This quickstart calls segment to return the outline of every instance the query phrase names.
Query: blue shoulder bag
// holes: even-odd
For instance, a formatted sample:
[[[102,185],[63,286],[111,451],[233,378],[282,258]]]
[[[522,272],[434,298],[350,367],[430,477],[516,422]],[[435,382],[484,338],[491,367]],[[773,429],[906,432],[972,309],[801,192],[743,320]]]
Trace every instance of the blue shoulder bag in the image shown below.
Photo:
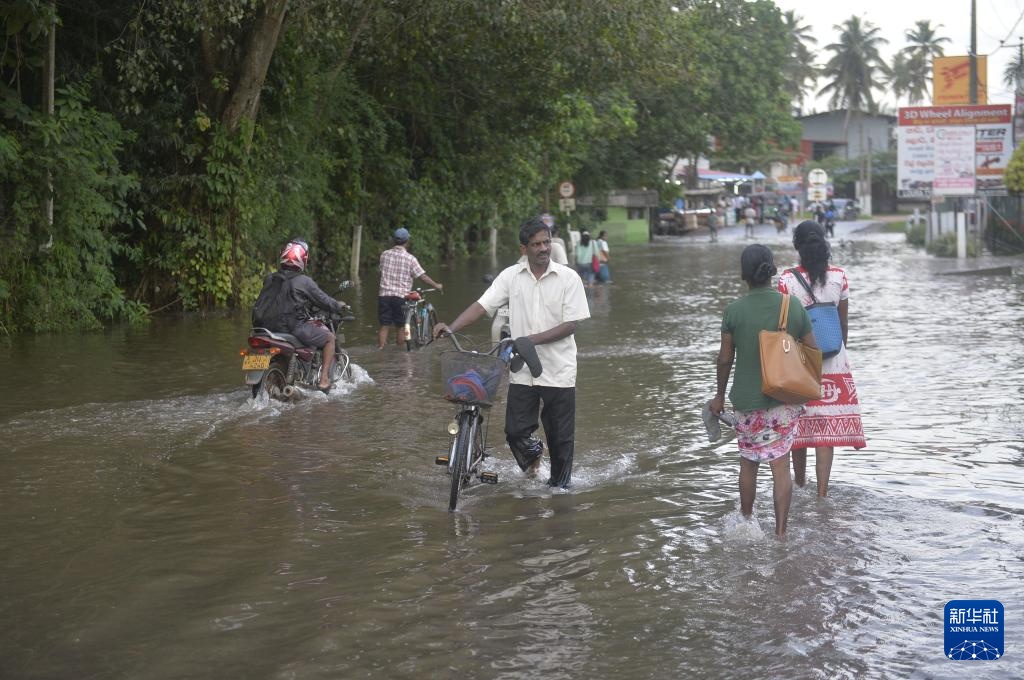
[[[837,304],[830,302],[821,303],[817,301],[810,285],[796,269],[790,270],[811,296],[812,304],[805,308],[811,320],[815,341],[822,353],[823,358],[827,358],[837,355],[842,347],[842,333]]]

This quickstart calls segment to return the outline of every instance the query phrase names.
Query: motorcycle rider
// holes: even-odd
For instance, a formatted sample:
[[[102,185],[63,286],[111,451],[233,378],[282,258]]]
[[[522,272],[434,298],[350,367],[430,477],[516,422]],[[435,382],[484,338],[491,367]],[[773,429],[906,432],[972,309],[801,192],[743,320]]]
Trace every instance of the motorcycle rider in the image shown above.
[[[279,259],[279,272],[268,275],[264,281],[263,290],[277,284],[274,279],[280,274],[290,288],[291,311],[281,320],[267,330],[293,334],[304,346],[321,348],[323,359],[322,369],[318,388],[327,394],[333,386],[330,382],[330,372],[335,359],[336,338],[329,328],[311,319],[310,311],[314,306],[335,313],[341,313],[348,309],[348,305],[327,295],[312,279],[303,273],[308,261],[309,246],[303,239],[293,239],[284,246]]]

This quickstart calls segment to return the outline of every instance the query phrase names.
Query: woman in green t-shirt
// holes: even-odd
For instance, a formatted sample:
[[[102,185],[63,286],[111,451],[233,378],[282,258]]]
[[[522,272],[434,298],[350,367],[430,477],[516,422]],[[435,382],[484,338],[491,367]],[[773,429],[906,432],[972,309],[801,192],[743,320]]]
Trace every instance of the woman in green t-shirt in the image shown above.
[[[729,395],[737,419],[736,430],[740,456],[740,486],[741,512],[744,517],[751,517],[756,491],[756,478],[760,462],[768,462],[772,469],[777,536],[784,535],[792,493],[792,482],[789,470],[789,456],[802,406],[785,404],[761,393],[761,370],[758,334],[762,330],[777,330],[783,295],[771,287],[772,278],[777,272],[770,249],[759,243],[743,249],[740,261],[742,278],[748,284],[749,292],[726,307],[721,327],[721,343],[717,361],[717,391],[709,406],[712,413],[717,415],[723,412],[726,387],[735,360],[735,376]],[[811,347],[816,347],[809,317],[801,304],[790,304],[787,325],[788,333]]]

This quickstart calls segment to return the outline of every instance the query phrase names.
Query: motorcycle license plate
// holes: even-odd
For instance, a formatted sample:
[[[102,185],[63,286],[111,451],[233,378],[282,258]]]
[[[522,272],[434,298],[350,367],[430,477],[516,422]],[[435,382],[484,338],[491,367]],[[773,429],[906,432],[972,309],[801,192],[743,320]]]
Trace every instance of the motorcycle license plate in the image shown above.
[[[265,370],[269,368],[271,358],[269,354],[248,354],[243,357],[242,371],[257,370]]]

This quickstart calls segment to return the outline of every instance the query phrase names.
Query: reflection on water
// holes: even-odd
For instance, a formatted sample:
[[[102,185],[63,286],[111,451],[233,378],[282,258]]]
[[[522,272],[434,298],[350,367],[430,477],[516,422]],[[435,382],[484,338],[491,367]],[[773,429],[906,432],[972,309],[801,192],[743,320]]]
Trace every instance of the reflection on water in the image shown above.
[[[0,559],[0,678],[212,678],[467,677],[471,678],[696,677],[961,678],[964,668],[942,657],[942,607],[951,598],[999,598],[1012,622],[1024,614],[1024,506],[1020,478],[1024,459],[1021,375],[1024,286],[1019,276],[940,276],[958,263],[932,259],[903,245],[901,236],[846,234],[834,257],[851,279],[850,349],[869,441],[868,449],[838,451],[829,498],[818,500],[810,483],[795,493],[787,541],[772,538],[771,477],[763,470],[753,522],[739,517],[735,442],[706,443],[698,406],[712,394],[720,312],[745,289],[737,274],[740,243],[673,241],[616,249],[615,285],[590,291],[593,318],[581,328],[575,489],[564,494],[522,477],[502,443],[503,409],[491,412],[489,436],[500,484],[473,486],[456,514],[446,513],[447,479],[432,458],[446,448],[451,407],[439,398],[438,343],[418,353],[373,350],[375,289],[367,285],[354,302],[359,321],[347,332],[358,379],[337,392],[286,405],[247,401],[236,357],[246,332],[241,318],[163,320],[151,327],[76,338],[19,338],[0,350],[6,378],[22,388],[0,394],[0,435],[8,445],[0,460],[5,548]],[[447,293],[435,303],[448,320],[479,294],[481,267],[446,271]],[[1023,676],[1024,628],[1008,624],[1005,659],[970,666],[971,677]],[[768,241],[781,265],[793,258],[788,242],[772,233]]]

